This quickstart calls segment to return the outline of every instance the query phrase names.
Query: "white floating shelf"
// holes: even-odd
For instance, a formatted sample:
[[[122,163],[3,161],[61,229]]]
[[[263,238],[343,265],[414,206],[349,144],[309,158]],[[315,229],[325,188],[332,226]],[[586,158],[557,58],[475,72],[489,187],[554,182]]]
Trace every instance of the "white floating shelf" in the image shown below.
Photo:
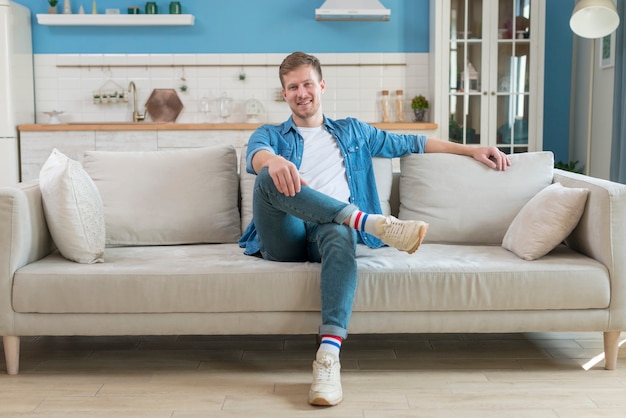
[[[189,14],[165,14],[143,15],[121,14],[37,14],[37,22],[42,25],[61,26],[190,26],[194,25],[195,19],[193,15]]]

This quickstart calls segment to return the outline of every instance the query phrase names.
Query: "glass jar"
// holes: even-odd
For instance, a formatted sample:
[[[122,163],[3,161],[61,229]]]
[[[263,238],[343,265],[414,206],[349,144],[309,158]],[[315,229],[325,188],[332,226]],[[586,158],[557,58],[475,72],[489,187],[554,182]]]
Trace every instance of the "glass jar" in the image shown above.
[[[404,122],[404,118],[403,109],[404,101],[403,90],[396,90],[395,102],[396,106],[396,121],[399,122]]]
[[[232,112],[233,99],[227,96],[225,91],[219,101],[219,115],[223,120],[224,123],[226,123],[227,119],[231,116]]]
[[[181,14],[182,12],[181,3],[178,1],[171,1],[169,5],[169,13],[172,14]]]
[[[157,2],[154,2],[150,1],[146,3],[145,8],[145,13],[148,14],[156,14],[158,13],[158,9],[156,3]]]
[[[211,111],[211,102],[209,98],[205,96],[203,97],[202,97],[199,103],[199,111],[202,113],[203,117],[203,122],[208,122],[209,120],[209,114]]]
[[[384,90],[382,91],[381,100],[382,122],[385,123],[390,122],[389,113],[390,109],[389,108],[389,92],[388,90]]]

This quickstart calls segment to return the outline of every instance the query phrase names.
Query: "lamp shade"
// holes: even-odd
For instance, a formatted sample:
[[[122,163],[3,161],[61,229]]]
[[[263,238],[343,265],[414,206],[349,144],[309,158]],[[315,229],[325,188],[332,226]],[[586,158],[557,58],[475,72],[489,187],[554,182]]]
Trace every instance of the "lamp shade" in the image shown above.
[[[573,32],[579,36],[585,38],[601,38],[612,33],[618,27],[620,20],[615,5],[612,0],[580,0],[575,6],[570,21],[570,26]]]

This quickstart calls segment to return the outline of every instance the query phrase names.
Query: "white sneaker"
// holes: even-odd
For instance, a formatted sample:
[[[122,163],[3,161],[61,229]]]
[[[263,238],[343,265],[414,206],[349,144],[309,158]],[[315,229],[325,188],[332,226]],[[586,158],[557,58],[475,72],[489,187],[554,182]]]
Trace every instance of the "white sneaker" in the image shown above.
[[[429,226],[430,225],[422,221],[410,220],[400,220],[392,216],[379,219],[375,225],[376,234],[384,243],[396,248],[401,251],[405,251],[411,254],[417,251],[425,236]]]
[[[339,404],[342,400],[342,388],[340,378],[340,365],[339,358],[331,353],[320,351],[316,354],[316,359],[313,363],[313,381],[309,393],[309,403],[313,405],[324,406],[333,406]]]

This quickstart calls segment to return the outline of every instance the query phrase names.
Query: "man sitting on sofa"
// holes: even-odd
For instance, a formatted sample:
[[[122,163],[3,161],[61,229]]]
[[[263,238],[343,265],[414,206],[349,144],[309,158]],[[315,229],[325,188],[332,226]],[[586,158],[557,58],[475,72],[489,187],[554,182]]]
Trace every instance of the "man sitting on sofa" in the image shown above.
[[[250,136],[247,151],[247,171],[257,175],[253,197],[253,219],[240,240],[246,254],[260,256],[267,260],[286,262],[312,261],[321,263],[321,306],[322,324],[319,330],[321,341],[313,366],[313,381],[309,394],[309,403],[316,405],[335,405],[342,401],[339,354],[342,341],[346,338],[357,282],[356,244],[361,242],[375,249],[386,244],[410,253],[416,252],[429,226],[422,221],[402,221],[390,216],[382,216],[372,165],[372,157],[399,157],[408,153],[444,152],[470,156],[494,169],[505,170],[511,160],[495,147],[473,147],[428,138],[423,135],[402,135],[389,133],[352,118],[335,121],[325,117],[322,111],[321,100],[325,87],[319,60],[315,57],[301,52],[295,52],[286,57],[278,69],[283,95],[293,115],[281,125],[263,125]]]

